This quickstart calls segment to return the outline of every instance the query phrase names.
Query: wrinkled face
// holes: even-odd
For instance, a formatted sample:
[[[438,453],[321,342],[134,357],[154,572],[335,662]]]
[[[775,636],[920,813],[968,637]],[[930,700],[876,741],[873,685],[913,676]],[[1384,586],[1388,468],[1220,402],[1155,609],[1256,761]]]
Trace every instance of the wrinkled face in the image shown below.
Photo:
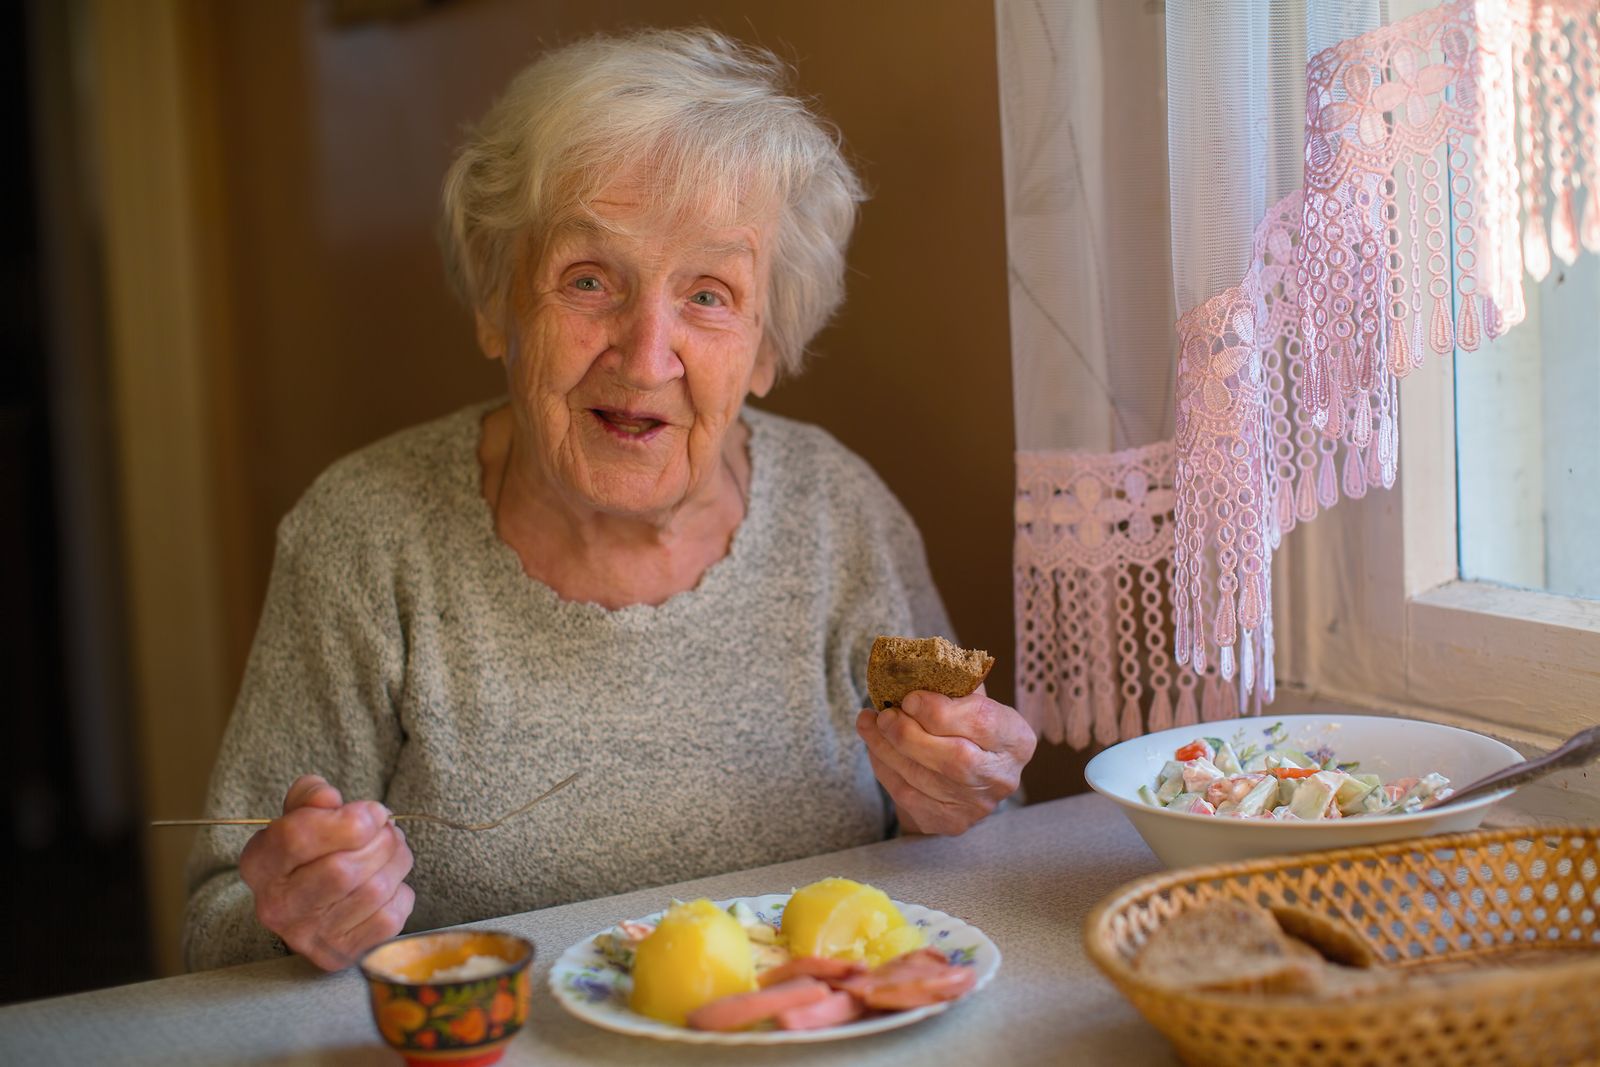
[[[606,187],[589,206],[608,226],[585,221],[563,227],[516,276],[508,302],[508,329],[496,329],[480,317],[480,342],[489,356],[504,357],[516,421],[518,460],[572,506],[619,516],[664,522],[680,505],[715,486],[723,460],[724,439],[748,393],[764,394],[773,382],[776,361],[762,343],[774,226],[766,217],[748,225],[709,226],[671,222],[645,210],[634,183],[622,179]]]

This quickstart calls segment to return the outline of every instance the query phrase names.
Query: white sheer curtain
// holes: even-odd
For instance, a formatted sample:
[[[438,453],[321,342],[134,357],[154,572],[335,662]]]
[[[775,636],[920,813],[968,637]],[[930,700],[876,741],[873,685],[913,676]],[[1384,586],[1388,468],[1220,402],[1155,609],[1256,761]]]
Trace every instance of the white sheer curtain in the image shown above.
[[[1019,448],[1114,451],[1170,438],[1172,430],[1173,338],[1164,89],[1161,78],[1165,26],[1158,9],[1124,0],[1002,3],[997,7],[1009,218],[1008,239]]]
[[[1018,455],[1016,574],[1019,709],[1050,739],[1080,747],[1138,733],[1147,714],[1170,720],[1178,689],[1166,604],[1171,549],[1172,399],[1175,363],[1163,80],[1164,23],[1159,8],[1125,0],[997,0],[997,20],[1007,198],[1009,270]]]
[[[1521,320],[1520,278],[1600,245],[1600,5],[1593,0],[1450,0],[1387,26],[1383,0],[1166,0],[996,0],[1006,178],[1018,450],[1015,562],[1019,707],[1049,739],[1082,745],[1256,709],[1273,691],[1270,560],[1283,535],[1341,498],[1393,483],[1397,466],[1397,380],[1433,352],[1469,351]]]
[[[1303,183],[1305,76],[1308,56],[1383,24],[1383,0],[1293,0],[1255,3],[1236,0],[1166,0],[1166,129],[1171,202],[1171,259],[1176,305],[1181,313],[1236,285],[1251,269],[1255,230],[1273,206]]]

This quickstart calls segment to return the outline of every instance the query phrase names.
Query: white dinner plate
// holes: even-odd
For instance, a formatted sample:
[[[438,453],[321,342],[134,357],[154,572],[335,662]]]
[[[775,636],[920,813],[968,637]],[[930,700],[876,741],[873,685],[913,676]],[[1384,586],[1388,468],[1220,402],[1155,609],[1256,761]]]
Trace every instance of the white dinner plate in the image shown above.
[[[616,1032],[648,1038],[700,1044],[739,1045],[804,1043],[849,1038],[898,1028],[942,1012],[970,997],[992,980],[1000,965],[1000,953],[994,943],[976,927],[939,911],[895,901],[895,905],[907,921],[925,930],[928,944],[945,954],[954,964],[974,967],[978,978],[972,990],[956,1000],[871,1017],[825,1029],[796,1031],[764,1030],[709,1032],[670,1025],[633,1012],[628,1006],[632,978],[622,968],[606,959],[595,943],[602,931],[567,949],[552,967],[548,984],[557,1001],[569,1012],[588,1023]],[[739,901],[749,906],[761,920],[777,926],[791,894],[772,894],[718,901],[723,909]],[[655,923],[663,916],[664,910],[637,921]]]

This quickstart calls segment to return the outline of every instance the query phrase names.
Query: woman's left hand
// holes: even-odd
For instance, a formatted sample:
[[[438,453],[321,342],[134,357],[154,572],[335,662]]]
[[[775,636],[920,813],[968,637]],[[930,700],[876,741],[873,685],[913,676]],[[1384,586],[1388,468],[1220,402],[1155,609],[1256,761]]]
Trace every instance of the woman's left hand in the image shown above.
[[[1012,708],[988,698],[981,689],[965,698],[952,698],[921,690],[907,695],[901,705],[878,712],[864,708],[857,717],[857,731],[866,744],[876,777],[895,802],[903,832],[959,835],[993,811],[998,804],[1018,788],[1022,769],[1035,752],[1037,737],[1025,720]]]

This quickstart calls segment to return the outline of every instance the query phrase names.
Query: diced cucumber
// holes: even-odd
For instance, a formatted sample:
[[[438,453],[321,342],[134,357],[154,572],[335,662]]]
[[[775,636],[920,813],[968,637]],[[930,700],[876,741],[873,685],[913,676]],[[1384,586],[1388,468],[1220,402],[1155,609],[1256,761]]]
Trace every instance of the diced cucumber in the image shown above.
[[[1336,802],[1342,813],[1349,813],[1355,810],[1359,810],[1359,806],[1366,796],[1376,788],[1375,784],[1341,772],[1325,772],[1339,775],[1341,779],[1335,793]]]
[[[1158,784],[1162,783],[1174,776],[1181,777],[1183,769],[1183,763],[1173,760],[1168,760],[1163,766],[1157,777]]]
[[[1286,748],[1278,748],[1275,753],[1281,760],[1280,766],[1292,766],[1305,769],[1321,769],[1320,765],[1307,754],[1298,750]]]
[[[1300,780],[1289,807],[1290,813],[1301,819],[1313,820],[1321,818],[1337,788],[1337,782],[1329,775],[1320,772]]]
[[[1228,776],[1233,776],[1242,773],[1242,768],[1233,747],[1225,741],[1218,747],[1214,761],[1215,765]]]
[[[1183,792],[1184,786],[1182,773],[1165,778],[1160,784],[1156,794],[1158,801],[1164,805]]]
[[[1277,781],[1269,777],[1258,783],[1241,799],[1236,808],[1236,813],[1243,817],[1253,817],[1264,811],[1277,796]]]
[[[1137,795],[1141,801],[1151,806],[1158,807],[1164,807],[1163,803],[1157,799],[1157,795],[1150,790],[1145,784],[1138,787]]]
[[[1183,793],[1175,797],[1168,806],[1168,810],[1187,813],[1215,814],[1215,810],[1202,794],[1196,793]]]
[[[1430,799],[1449,784],[1449,780],[1436,772],[1432,772],[1418,779],[1397,801],[1397,806],[1402,807]]]

